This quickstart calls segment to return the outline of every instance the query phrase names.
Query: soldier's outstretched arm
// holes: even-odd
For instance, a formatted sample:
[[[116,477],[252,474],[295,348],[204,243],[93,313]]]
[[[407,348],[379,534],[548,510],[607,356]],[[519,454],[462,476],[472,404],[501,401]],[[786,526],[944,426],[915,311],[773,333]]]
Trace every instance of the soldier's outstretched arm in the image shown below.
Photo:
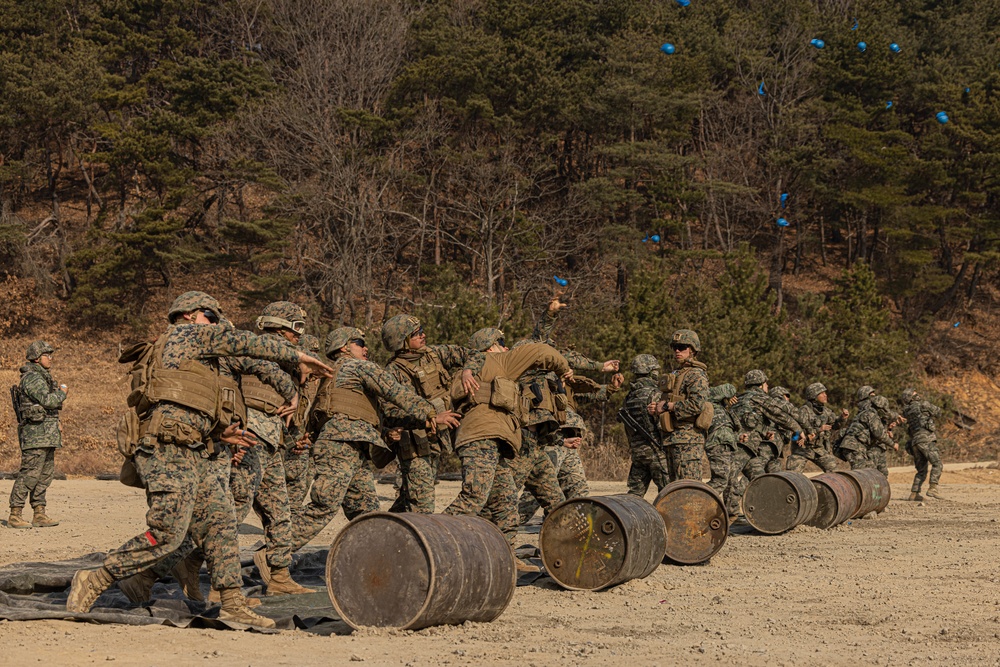
[[[873,439],[874,440],[883,444],[888,448],[895,447],[895,442],[879,416],[871,411],[866,411],[862,416],[864,424],[868,429]]]
[[[794,432],[803,432],[803,427],[782,404],[788,402],[779,401],[768,396],[769,400],[764,401],[763,405],[766,416],[778,426]]]
[[[515,348],[498,356],[497,360],[504,369],[504,376],[511,379],[518,378],[529,369],[536,368],[552,371],[561,376],[571,372],[569,364],[563,355],[554,348],[546,344],[540,343],[529,343]]]
[[[282,369],[277,363],[248,357],[231,358],[231,364],[235,371],[243,375],[253,375],[277,391],[285,400],[290,402],[294,398],[298,396],[298,388],[290,375]]]
[[[372,362],[366,361],[358,365],[357,374],[365,390],[398,407],[409,416],[425,421],[435,416],[435,410],[432,404],[421,397],[409,387],[399,382],[388,372]]]
[[[47,409],[56,409],[61,406],[66,397],[66,393],[59,389],[53,391],[49,391],[49,386],[45,379],[40,373],[33,372],[25,375],[21,385],[24,392],[30,399]]]

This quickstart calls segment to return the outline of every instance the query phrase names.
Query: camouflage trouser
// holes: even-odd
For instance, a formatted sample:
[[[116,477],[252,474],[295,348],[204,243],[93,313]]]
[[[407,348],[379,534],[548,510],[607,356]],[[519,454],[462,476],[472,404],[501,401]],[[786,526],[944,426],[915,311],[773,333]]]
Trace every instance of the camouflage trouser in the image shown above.
[[[767,472],[767,464],[772,458],[768,452],[764,457],[752,452],[745,446],[737,446],[733,454],[731,482],[727,502],[727,508],[729,512],[735,514],[739,512],[742,498],[749,483]]]
[[[580,455],[579,449],[568,449],[564,458],[563,463],[558,472],[558,481],[566,499],[588,496],[589,492],[589,486],[587,482],[585,470]]]
[[[204,449],[197,450],[171,444],[159,443],[150,450],[140,447],[135,456],[135,465],[145,485],[149,509],[146,515],[148,530],[134,537],[106,557],[104,565],[117,581],[150,569],[162,559],[179,549],[187,536],[204,552],[214,589],[221,590],[239,587],[242,581],[238,549],[236,520],[231,496],[228,492],[228,466],[219,465],[218,458],[209,458]],[[227,449],[218,455],[228,457]]]
[[[705,441],[704,436],[692,429],[675,430],[669,435],[664,444],[670,464],[670,476],[671,480],[687,479],[701,481],[702,477],[702,459],[705,453],[704,445]]]
[[[719,442],[710,445],[706,444],[705,450],[709,463],[711,474],[711,478],[708,483],[719,495],[727,500],[733,476],[734,454],[732,447],[727,444]]]
[[[628,476],[627,487],[628,493],[642,497],[645,496],[651,482],[655,484],[658,492],[669,483],[669,466],[665,454],[660,447],[656,447],[644,441],[640,443],[631,443],[631,466]]]
[[[425,456],[420,456],[407,460],[399,460],[399,468],[402,478],[397,497],[389,511],[400,512],[408,511],[420,513],[433,513],[435,509],[435,484],[440,462],[440,454],[432,454]]]
[[[234,498],[237,526],[244,521],[252,508],[261,521],[264,532],[268,565],[275,569],[288,568],[291,564],[291,520],[289,504],[285,483],[285,472],[281,453],[266,446],[256,446],[247,452],[255,452],[256,469],[248,471],[247,478],[257,481],[257,486],[249,496],[238,497],[237,486],[241,487],[241,494],[248,489],[243,469],[247,461],[246,455],[240,464],[232,466],[230,480]]]
[[[315,476],[310,493],[310,502],[304,506],[293,508],[292,522],[291,553],[296,552],[311,540],[328,525],[341,507],[349,520],[359,515],[380,510],[372,468],[367,457],[368,443],[340,441],[320,436],[311,449],[312,460]]]
[[[866,451],[862,449],[855,450],[853,449],[839,449],[838,452],[839,457],[848,463],[852,470],[870,468],[874,467],[869,460]]]
[[[910,452],[914,460],[914,465],[917,471],[912,484],[911,491],[915,493],[919,493],[924,482],[927,478],[929,468],[930,472],[929,484],[933,486],[938,484],[943,470],[943,466],[938,449],[936,441],[930,440],[917,443],[911,443]]]
[[[555,465],[546,451],[539,446],[536,434],[528,429],[522,429],[522,438],[523,444],[520,457],[510,462],[515,488],[519,490],[524,486],[518,502],[518,518],[520,524],[528,523],[540,504],[534,499],[538,499],[546,512],[556,505],[564,501],[565,497],[559,483]]]
[[[831,472],[836,470],[839,464],[839,460],[829,452],[821,447],[805,448],[793,446],[793,450],[786,462],[786,468],[791,471],[804,472],[807,461],[812,461],[825,472]]]
[[[289,503],[289,507],[293,508],[302,506],[308,493],[313,477],[313,472],[310,455],[308,451],[297,454],[288,449],[283,449],[282,453],[285,473],[285,480]]]
[[[477,515],[495,523],[513,547],[517,532],[517,489],[514,485],[513,473],[507,459],[500,460],[497,440],[487,439],[467,443],[456,448],[462,464],[462,487],[460,493],[443,513],[453,515]]]
[[[30,494],[30,507],[42,507],[46,505],[46,492],[54,477],[54,460],[55,448],[47,447],[22,450],[20,468],[12,488],[9,503],[11,508],[23,508]]]
[[[886,450],[878,447],[868,447],[867,456],[870,464],[866,467],[878,469],[887,479],[888,477],[888,470]]]

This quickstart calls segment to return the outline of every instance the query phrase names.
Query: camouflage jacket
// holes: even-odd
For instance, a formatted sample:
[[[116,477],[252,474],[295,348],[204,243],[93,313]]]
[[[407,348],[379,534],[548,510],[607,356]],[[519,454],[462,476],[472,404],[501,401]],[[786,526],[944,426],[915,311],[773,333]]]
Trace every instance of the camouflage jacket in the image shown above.
[[[264,360],[298,364],[298,354],[295,348],[282,339],[271,336],[265,337],[255,335],[249,332],[217,325],[207,325],[186,323],[171,325],[168,329],[167,336],[162,355],[162,363],[165,368],[177,369],[184,360],[195,360],[218,371],[221,366],[219,358],[245,356]],[[192,447],[202,446],[215,424],[211,418],[195,410],[165,400],[153,408],[152,415],[160,414],[165,421],[172,421],[188,427],[200,435],[200,442],[193,443]]]
[[[436,413],[433,405],[413,391],[408,384],[401,384],[388,372],[371,361],[346,357],[340,366],[336,376],[323,382],[335,382],[334,386],[363,393],[370,398],[391,403],[401,409],[406,416],[424,423]],[[378,428],[361,419],[353,419],[342,413],[330,415],[319,413],[315,408],[310,416],[310,429],[314,442],[320,437],[329,440],[371,444],[382,447],[386,447]],[[333,360],[335,364],[342,360],[338,357]]]
[[[659,444],[661,437],[657,423],[647,411],[648,404],[661,400],[661,392],[658,385],[658,378],[647,376],[642,376],[635,379],[630,385],[629,391],[625,396],[623,408],[644,427],[647,433],[655,438]],[[635,450],[653,446],[645,436],[626,427],[626,431],[630,448]]]
[[[735,422],[729,411],[731,396],[726,395],[718,385],[709,389],[709,399],[714,405],[713,418],[706,437],[706,448],[721,444],[731,449],[735,449],[737,444],[737,438],[736,434],[738,430]]]
[[[876,408],[869,399],[858,403],[858,411],[854,418],[844,430],[844,434],[838,445],[840,449],[851,450],[864,450],[874,446],[884,450],[894,446],[894,442]]]
[[[67,394],[60,389],[48,370],[35,362],[29,362],[20,368],[21,377],[19,384],[22,404],[18,434],[21,450],[61,447],[61,430],[59,422],[59,413]]]
[[[821,449],[830,450],[831,444],[835,439],[836,432],[845,426],[846,420],[836,414],[828,405],[815,401],[810,401],[799,408],[799,420],[806,432],[815,434],[815,439],[802,441],[797,444],[801,447],[812,449]],[[824,425],[829,425],[833,428],[828,431],[821,430]]]
[[[241,372],[241,375],[254,375],[263,382],[273,387],[286,401],[290,401],[298,394],[299,390],[294,378],[298,375],[297,364],[280,364],[272,361],[252,360],[244,357],[240,359],[250,363],[252,370],[248,372]],[[290,438],[283,419],[276,415],[270,415],[252,408],[248,408],[248,421],[247,428],[254,433],[263,444],[272,448],[278,448],[286,444]],[[262,338],[272,338],[286,343],[284,338],[271,331],[264,331]]]
[[[777,425],[793,432],[802,432],[802,426],[781,403],[788,403],[770,396],[757,387],[752,387],[739,396],[738,400],[731,409],[731,413],[741,432],[747,434],[747,441],[741,444],[751,451],[760,455],[775,455],[775,450],[768,453],[760,451],[766,442],[769,449],[776,450],[779,443],[769,442],[763,437]]]
[[[935,419],[941,415],[941,409],[925,400],[914,400],[904,407],[903,415],[907,420],[907,426],[911,444],[924,444],[936,441],[936,430]]]
[[[679,398],[675,400],[671,397],[664,394],[660,400],[674,401],[672,412],[675,432],[695,429],[695,421],[701,413],[709,399],[709,383],[705,365],[694,360],[688,360],[680,368],[661,378],[661,387],[665,386],[664,381],[671,384],[679,373],[686,368],[692,369],[684,374],[678,393]]]

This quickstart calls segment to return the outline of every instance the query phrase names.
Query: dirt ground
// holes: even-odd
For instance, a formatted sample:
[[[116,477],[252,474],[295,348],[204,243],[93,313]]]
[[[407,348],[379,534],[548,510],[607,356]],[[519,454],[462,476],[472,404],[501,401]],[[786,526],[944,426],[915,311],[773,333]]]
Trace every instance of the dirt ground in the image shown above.
[[[595,664],[652,664],[851,665],[1000,664],[1000,603],[996,559],[1000,536],[1000,470],[993,468],[947,470],[941,484],[948,500],[919,503],[903,502],[912,475],[903,468],[891,475],[894,500],[877,520],[856,520],[827,532],[803,526],[783,536],[731,535],[721,552],[706,566],[660,566],[650,577],[598,593],[561,591],[546,579],[518,589],[509,608],[496,622],[401,633],[371,630],[328,638],[299,631],[270,635],[225,631],[95,625],[57,621],[0,623],[4,664],[85,664],[172,665],[197,663],[219,665],[345,664],[414,665],[513,664],[528,666]],[[82,479],[56,482],[50,490],[50,512],[63,521],[57,528],[17,531],[0,527],[0,564],[37,560],[56,560],[113,548],[142,529],[145,506],[141,493],[116,483]],[[448,503],[457,491],[457,482],[439,484],[439,504]],[[249,546],[260,538],[257,524],[243,526],[241,542]],[[594,483],[595,495],[622,492],[623,483]],[[345,523],[341,517],[315,540],[326,545]],[[537,543],[537,534],[523,534],[524,543]],[[0,494],[9,493],[10,481],[0,482]],[[378,486],[385,502],[392,487]]]

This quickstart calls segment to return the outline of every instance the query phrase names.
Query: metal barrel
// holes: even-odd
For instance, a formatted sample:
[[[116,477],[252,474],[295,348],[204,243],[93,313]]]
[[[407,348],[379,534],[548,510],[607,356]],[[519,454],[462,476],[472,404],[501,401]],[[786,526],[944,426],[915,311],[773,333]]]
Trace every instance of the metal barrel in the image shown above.
[[[378,512],[360,516],[344,528],[334,540],[329,551],[326,568],[327,589],[332,603],[341,618],[353,628],[368,626],[415,629],[436,625],[492,621],[504,611],[512,598],[516,584],[514,555],[505,537],[494,524],[478,517],[428,514]]]
[[[744,514],[750,525],[760,533],[769,534],[781,534],[807,521],[815,512],[818,501],[816,489],[806,476],[799,472],[785,471],[765,474],[750,482],[744,494],[743,501]]]
[[[663,521],[656,509],[643,499],[633,495],[624,494],[598,497],[585,497],[570,499],[553,508],[543,522],[539,540],[542,560],[548,574],[560,585],[570,590],[598,590],[650,575],[663,560],[666,546],[666,538]]]
[[[665,486],[652,504],[661,516],[666,532],[666,558],[679,564],[696,564],[706,562],[723,547],[728,536],[729,522],[724,501],[713,488],[701,482],[692,480],[678,480]]]
[[[854,515],[861,503],[861,498],[859,490],[851,480],[844,476],[833,473],[827,473],[811,478],[817,492],[818,500],[816,511],[806,524],[823,529],[829,529],[849,519]]]
[[[847,471],[838,471],[837,474],[847,477],[855,486],[860,498],[860,504],[858,510],[849,518],[860,518],[873,511],[880,514],[886,508],[891,497],[891,489],[886,477],[876,469],[858,469]]]

